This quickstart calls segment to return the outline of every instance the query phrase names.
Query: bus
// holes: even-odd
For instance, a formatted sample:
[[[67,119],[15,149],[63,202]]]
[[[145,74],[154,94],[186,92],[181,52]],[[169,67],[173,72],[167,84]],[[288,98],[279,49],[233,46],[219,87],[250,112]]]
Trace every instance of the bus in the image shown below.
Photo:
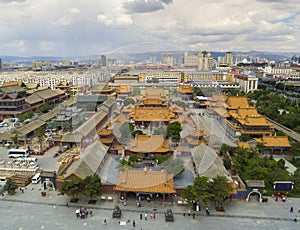
[[[42,174],[38,173],[32,178],[32,184],[37,184],[41,179],[41,175]]]
[[[9,149],[8,152],[8,157],[11,158],[29,157],[29,153],[28,149]]]

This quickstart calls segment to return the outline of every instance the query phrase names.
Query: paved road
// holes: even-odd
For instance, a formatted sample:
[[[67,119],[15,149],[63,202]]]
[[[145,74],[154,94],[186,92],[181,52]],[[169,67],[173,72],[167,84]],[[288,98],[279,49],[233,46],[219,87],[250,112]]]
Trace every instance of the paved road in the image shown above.
[[[299,224],[292,221],[294,214],[289,212],[291,205],[296,211],[300,206],[300,199],[289,198],[286,202],[276,202],[271,197],[267,203],[259,203],[256,201],[247,202],[234,200],[224,204],[225,212],[216,212],[211,203],[211,216],[206,216],[204,210],[197,212],[195,220],[190,216],[183,216],[183,212],[187,212],[187,208],[175,205],[168,204],[163,208],[155,203],[143,203],[141,208],[136,207],[134,201],[128,202],[126,207],[117,202],[115,195],[113,202],[103,202],[98,199],[95,205],[88,204],[88,199],[81,198],[78,203],[70,203],[70,198],[66,196],[61,196],[55,191],[46,191],[47,197],[41,197],[41,184],[34,185],[30,184],[24,193],[19,191],[13,196],[6,196],[0,199],[0,230],[24,230],[47,229],[66,230],[71,229],[75,230],[80,229],[133,229],[131,222],[125,226],[119,226],[118,221],[126,221],[127,219],[136,220],[136,229],[223,229],[228,229],[232,230],[239,229],[273,229],[299,229]],[[93,210],[93,217],[85,219],[76,219],[75,210],[78,206],[83,206]],[[139,214],[147,212],[149,217],[154,206],[158,208],[156,220],[139,220]],[[170,206],[175,214],[175,221],[172,223],[165,222],[163,212]],[[115,204],[119,204],[122,210],[122,219],[111,219],[112,210]],[[105,227],[103,223],[103,219],[107,219],[108,223]]]

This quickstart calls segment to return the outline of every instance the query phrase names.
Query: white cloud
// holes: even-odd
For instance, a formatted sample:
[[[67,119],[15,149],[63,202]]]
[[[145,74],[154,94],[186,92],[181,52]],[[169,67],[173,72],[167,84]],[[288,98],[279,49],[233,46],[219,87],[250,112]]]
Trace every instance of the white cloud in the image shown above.
[[[237,49],[246,51],[256,48],[268,51],[289,51],[300,52],[300,43],[297,43],[297,39],[300,35],[300,4],[295,0],[276,1],[262,0],[258,1],[246,0],[218,0],[214,1],[208,0],[146,0],[96,0],[88,0],[84,1],[74,0],[66,0],[62,1],[54,0],[31,0],[24,1],[0,0],[0,29],[1,33],[0,40],[0,55],[15,55],[19,54],[34,55],[59,55],[63,56],[76,55],[83,55],[96,53],[100,50],[113,50],[124,46],[129,47],[133,44],[148,44],[144,46],[153,50],[154,46],[159,47],[189,49],[224,50]],[[148,43],[153,42],[152,47]],[[21,45],[19,41],[24,41]],[[37,49],[35,44],[39,44]]]

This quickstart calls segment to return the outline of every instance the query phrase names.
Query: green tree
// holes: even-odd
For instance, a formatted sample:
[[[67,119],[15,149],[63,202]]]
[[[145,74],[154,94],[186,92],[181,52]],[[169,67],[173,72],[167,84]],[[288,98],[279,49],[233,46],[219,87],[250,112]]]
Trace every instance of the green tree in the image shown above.
[[[161,164],[169,159],[171,156],[170,154],[166,154],[158,156],[157,161],[158,159],[158,164]]]
[[[18,115],[18,117],[20,121],[21,122],[25,121],[25,120],[30,118],[34,115],[33,111],[28,111],[28,112],[21,114]]]
[[[43,138],[45,135],[45,128],[42,126],[38,128],[34,131],[34,137],[35,135],[38,139],[39,144],[40,146],[40,150],[42,150]]]
[[[119,164],[116,168],[120,170],[124,170],[126,168],[134,168],[136,165],[137,160],[138,162],[138,158],[136,154],[130,154],[130,156],[126,158],[121,158]]]
[[[102,194],[102,189],[101,191],[102,186],[100,178],[99,179],[98,175],[95,175],[91,176],[87,176],[84,180],[84,188],[83,192],[84,196],[90,197],[91,198],[99,196]]]
[[[252,139],[250,135],[249,134],[245,134],[243,133],[239,138],[240,141],[244,142],[248,141]]]
[[[197,96],[205,96],[201,89],[202,88],[194,87],[194,94]]]
[[[205,205],[207,205],[209,200],[213,198],[213,194],[211,192],[210,185],[208,177],[204,177],[202,176],[200,177],[196,177],[193,185],[187,187],[182,193],[182,197],[191,201],[200,202],[198,201],[203,201]]]
[[[39,107],[35,110],[35,113],[43,113],[48,112],[51,108],[51,106],[50,105],[46,103],[46,104],[43,105]]]
[[[135,137],[137,135],[142,135],[143,133],[143,131],[141,130],[136,130],[132,132],[133,137]]]
[[[7,191],[8,195],[13,195],[15,194],[15,190],[19,187],[9,178],[7,181],[5,186],[4,187],[4,191]]]
[[[224,199],[225,198],[229,196],[232,191],[232,187],[231,186],[228,182],[227,178],[225,176],[221,176],[217,175],[217,176],[213,178],[213,180],[209,182],[209,184],[210,190],[213,195],[212,199],[216,202],[217,206],[218,207],[222,207],[222,202]]]
[[[224,167],[228,170],[230,170],[232,165],[232,163],[230,157],[229,158],[228,154],[225,154],[223,158]]]
[[[232,154],[233,150],[233,147],[230,146],[225,144],[222,144],[220,151],[220,153],[223,157],[226,153]]]
[[[63,182],[60,189],[59,190],[61,195],[63,195],[65,194],[69,196],[77,198],[83,195],[84,193],[84,181],[81,179],[76,177],[69,181],[63,181]]]
[[[176,121],[176,122],[169,123],[167,127],[167,133],[170,138],[171,136],[172,141],[176,143],[178,143],[180,140],[180,133],[182,130],[181,124],[180,123]]]
[[[298,168],[294,173],[292,177],[293,178],[291,178],[294,183],[294,187],[292,191],[294,193],[300,194],[300,168]]]

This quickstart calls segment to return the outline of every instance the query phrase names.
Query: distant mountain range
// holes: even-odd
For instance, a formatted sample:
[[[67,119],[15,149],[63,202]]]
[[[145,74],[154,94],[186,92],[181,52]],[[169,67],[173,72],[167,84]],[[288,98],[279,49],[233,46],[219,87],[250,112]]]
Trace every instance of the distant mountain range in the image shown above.
[[[98,61],[101,55],[89,55],[91,56],[64,57],[42,56],[23,57],[17,56],[4,56],[0,57],[3,63],[12,63],[25,64],[29,65],[33,62],[45,61],[49,61],[52,63],[57,63],[58,61],[65,60],[77,61],[87,63]],[[140,62],[144,62],[151,57],[155,57],[158,61],[161,60],[162,54],[167,53],[173,53],[176,59],[179,60],[183,57],[184,51],[170,51],[166,52],[163,51],[159,52],[154,52],[132,53],[114,53],[107,55],[107,59],[113,59],[120,60],[126,63],[132,62],[136,63]],[[296,54],[294,53],[267,52],[256,51],[242,52],[236,52],[232,51],[232,55],[247,55],[253,57],[265,58],[276,61],[291,59],[291,57]],[[212,56],[216,59],[220,56],[224,56],[226,52],[215,52],[211,51]],[[195,51],[187,51],[190,53],[198,53]]]

